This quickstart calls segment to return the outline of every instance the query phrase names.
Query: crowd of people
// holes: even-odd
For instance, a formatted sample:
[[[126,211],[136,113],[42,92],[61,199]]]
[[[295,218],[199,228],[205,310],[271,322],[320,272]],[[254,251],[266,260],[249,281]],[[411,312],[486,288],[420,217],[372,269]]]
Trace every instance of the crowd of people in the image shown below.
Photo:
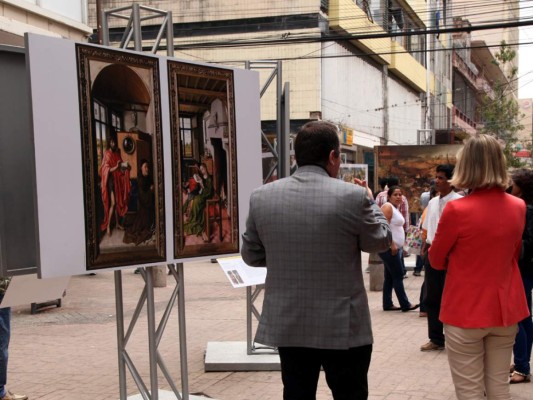
[[[419,316],[427,317],[429,341],[420,347],[420,351],[446,351],[458,400],[511,399],[509,384],[529,382],[533,326],[531,315],[531,297],[533,278],[533,170],[521,169],[509,176],[501,144],[491,136],[480,134],[469,139],[458,153],[455,166],[446,164],[437,166],[433,183],[421,202],[425,207],[421,223],[424,244],[417,260],[415,275],[424,275],[419,304],[410,303],[404,290],[405,264],[402,256],[406,229],[409,224],[407,204],[400,183],[391,179],[375,199],[366,182],[357,179],[354,186],[336,179],[340,163],[340,151],[336,126],[320,121],[306,124],[299,130],[295,143],[295,156],[299,167],[292,176],[260,187],[252,193],[241,255],[249,266],[267,266],[263,309],[255,341],[279,348],[285,400],[315,398],[319,372],[322,367],[334,399],[368,399],[367,373],[372,351],[372,332],[361,267],[361,251],[378,253],[384,264],[383,311],[408,311],[421,307]],[[400,306],[392,303],[393,290]]]
[[[459,400],[511,400],[509,385],[531,382],[530,362],[533,342],[532,300],[533,282],[533,169],[519,169],[509,175],[501,144],[492,136],[479,134],[468,139],[457,155],[456,165],[443,164],[436,167],[434,179],[424,198],[424,212],[421,218],[423,245],[417,263],[420,275],[423,264],[424,278],[419,303],[414,304],[408,298],[403,284],[406,272],[403,254],[406,230],[409,225],[408,204],[397,178],[388,178],[384,189],[375,198],[366,181],[355,179],[353,185],[337,178],[341,162],[338,131],[335,125],[322,121],[313,121],[300,128],[294,144],[298,167],[291,176],[259,187],[252,193],[241,252],[244,261],[251,266],[267,267],[263,306],[255,341],[279,349],[284,400],[314,400],[321,368],[335,400],[368,399],[368,375],[373,345],[372,327],[361,262],[361,252],[378,253],[384,264],[383,310],[407,312],[421,308],[420,316],[427,317],[428,341],[419,348],[422,352],[446,350],[456,395]],[[200,212],[212,191],[212,181],[205,164],[200,164],[197,182],[202,188],[184,206],[189,217],[185,231],[191,234],[201,233]],[[16,395],[6,390],[8,348],[10,332],[10,308],[2,308],[0,314],[0,400],[27,399],[26,395]],[[140,188],[146,195],[145,212],[139,213],[138,230],[147,232],[153,220],[153,182],[149,173],[149,162],[143,160],[140,172]],[[108,221],[118,210],[111,194]],[[9,280],[1,279],[0,284],[0,302]],[[115,180],[109,187],[117,189]],[[399,304],[393,302],[393,291]]]

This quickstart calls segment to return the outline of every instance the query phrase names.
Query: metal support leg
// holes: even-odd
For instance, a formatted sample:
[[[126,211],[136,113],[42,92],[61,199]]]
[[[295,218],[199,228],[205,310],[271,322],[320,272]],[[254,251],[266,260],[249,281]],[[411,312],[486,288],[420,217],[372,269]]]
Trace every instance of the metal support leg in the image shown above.
[[[151,267],[146,271],[147,301],[147,315],[148,337],[150,376],[151,400],[158,400],[158,388],[157,365],[157,352],[155,328],[155,306],[153,284],[153,277]]]
[[[179,278],[178,283],[179,288],[178,301],[179,334],[180,346],[180,359],[183,400],[189,400],[188,376],[187,357],[186,332],[185,305],[183,263],[176,264],[176,265]]]
[[[114,272],[115,284],[116,313],[117,327],[117,336],[118,358],[119,388],[120,396],[120,400],[127,400],[126,383],[126,364],[123,356],[125,344],[124,341],[124,325],[123,302],[122,280],[121,271],[119,270]]]
[[[119,370],[120,400],[127,400],[126,379],[126,367],[128,368],[144,400],[158,400],[159,396],[158,379],[158,365],[178,400],[189,400],[185,312],[184,284],[183,263],[175,265],[169,264],[168,266],[176,281],[176,286],[169,300],[165,311],[156,329],[155,301],[152,270],[148,268],[141,268],[141,275],[145,281],[145,286],[140,296],[127,330],[125,330],[121,271],[115,271],[115,290],[117,317],[117,335]],[[182,386],[180,394],[158,349],[159,344],[170,316],[173,307],[176,302],[178,310],[181,380]],[[148,342],[150,378],[150,390],[145,384],[140,374],[126,349],[130,337],[134,329],[139,316],[145,303],[147,308]]]

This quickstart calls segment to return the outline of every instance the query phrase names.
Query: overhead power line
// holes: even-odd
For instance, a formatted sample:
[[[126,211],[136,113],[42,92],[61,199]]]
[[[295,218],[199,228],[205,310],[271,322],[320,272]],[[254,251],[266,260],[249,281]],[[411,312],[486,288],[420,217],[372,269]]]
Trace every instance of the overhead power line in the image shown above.
[[[363,40],[402,37],[417,36],[431,34],[439,34],[469,32],[497,29],[522,27],[527,26],[533,26],[533,20],[522,20],[502,23],[484,24],[474,25],[466,27],[460,27],[436,29],[428,29],[413,31],[386,32],[382,33],[346,34],[296,37],[287,36],[283,38],[263,39],[249,39],[226,41],[212,41],[208,42],[202,41],[180,45],[174,45],[175,50],[185,50],[191,48],[195,49],[216,47],[236,47],[266,45],[295,44],[334,41],[340,41]]]

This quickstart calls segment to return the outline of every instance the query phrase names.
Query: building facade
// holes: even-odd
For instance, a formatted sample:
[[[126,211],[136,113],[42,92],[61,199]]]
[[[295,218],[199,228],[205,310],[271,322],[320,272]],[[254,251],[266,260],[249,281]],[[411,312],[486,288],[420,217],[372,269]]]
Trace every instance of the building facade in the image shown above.
[[[24,33],[29,32],[39,34],[66,38],[78,41],[86,41],[92,30],[88,25],[87,0],[0,0],[0,44],[14,46],[24,46]]]
[[[436,75],[425,68],[438,62],[427,58],[428,39],[424,32],[433,22],[425,0],[325,0],[265,1],[237,0],[230,2],[218,0],[180,2],[154,1],[137,2],[140,4],[172,12],[174,27],[174,53],[177,58],[214,63],[243,68],[246,61],[282,61],[282,82],[290,82],[290,105],[291,131],[308,121],[320,118],[337,124],[341,129],[342,150],[348,162],[372,164],[374,145],[417,144],[418,130],[435,125],[444,129],[449,129],[451,110],[451,68],[441,67]],[[264,133],[272,135],[276,117],[276,91],[268,89],[262,97],[261,115]],[[89,0],[89,25],[97,27],[96,9],[113,9],[131,5],[132,1],[110,0]],[[110,21],[112,41],[119,41],[123,31],[124,21]],[[150,43],[157,36],[157,28],[143,25],[143,41]],[[266,81],[272,71],[265,69],[259,71],[262,83]],[[447,35],[435,39],[444,46],[449,46]],[[436,99],[445,99],[435,108]]]

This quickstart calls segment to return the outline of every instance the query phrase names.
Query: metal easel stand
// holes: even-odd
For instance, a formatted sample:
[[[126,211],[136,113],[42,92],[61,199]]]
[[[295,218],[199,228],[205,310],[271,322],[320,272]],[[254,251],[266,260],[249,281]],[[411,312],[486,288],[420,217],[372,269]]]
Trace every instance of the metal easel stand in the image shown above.
[[[144,400],[159,400],[157,366],[160,369],[178,400],[189,400],[185,316],[184,282],[183,273],[183,263],[168,265],[172,275],[175,279],[176,285],[156,329],[156,322],[152,268],[141,268],[141,275],[145,281],[145,285],[138,302],[127,330],[125,332],[122,282],[121,270],[114,272],[117,319],[117,334],[119,374],[120,400],[127,400],[126,381],[126,366],[130,372]],[[180,360],[181,370],[182,396],[179,392],[158,349],[162,337],[173,307],[176,302],[178,307],[179,326]],[[150,368],[150,391],[143,380],[128,353],[126,347],[145,302],[147,307],[149,364]]]
[[[253,341],[253,318],[260,320],[261,316],[254,304],[265,285],[257,285],[253,287],[246,287],[247,337],[246,342],[208,342],[204,364],[205,371],[263,371],[280,370],[280,363],[277,349],[269,346],[257,344]],[[276,79],[276,139],[273,145],[268,139],[265,133],[261,130],[262,140],[269,150],[266,156],[273,157],[276,161],[271,167],[265,179],[266,182],[277,168],[279,179],[288,176],[290,169],[289,165],[290,147],[290,87],[288,81],[282,86],[282,61],[249,61],[245,65],[246,69],[271,69],[272,71],[261,90],[260,95],[262,97],[272,82]]]
[[[247,355],[266,354],[278,354],[277,348],[269,346],[256,344],[253,340],[253,327],[252,325],[254,316],[259,322],[261,316],[254,304],[257,298],[264,288],[264,285],[257,285],[253,288],[250,286],[246,287],[247,318]]]
[[[247,297],[246,301],[247,309],[247,341],[208,342],[204,362],[204,372],[239,371],[276,371],[280,370],[280,362],[277,349],[272,347],[257,344],[253,342],[253,316],[260,320],[260,314],[254,304],[265,285],[256,285],[255,287],[247,286],[246,291]]]
[[[276,80],[276,139],[274,147],[269,141],[265,133],[261,131],[262,139],[263,143],[269,148],[272,155],[276,160],[276,163],[272,166],[265,179],[265,184],[272,175],[275,169],[277,169],[277,175],[279,179],[289,176],[290,166],[289,160],[290,156],[290,85],[288,82],[282,83],[282,61],[255,61],[246,63],[246,69],[273,69],[261,90],[260,93],[261,98],[275,78]],[[277,349],[267,346],[257,345],[253,342],[252,335],[252,316],[260,320],[260,313],[254,305],[256,299],[264,288],[264,285],[257,285],[254,289],[247,287],[247,355],[262,354],[278,354]]]

